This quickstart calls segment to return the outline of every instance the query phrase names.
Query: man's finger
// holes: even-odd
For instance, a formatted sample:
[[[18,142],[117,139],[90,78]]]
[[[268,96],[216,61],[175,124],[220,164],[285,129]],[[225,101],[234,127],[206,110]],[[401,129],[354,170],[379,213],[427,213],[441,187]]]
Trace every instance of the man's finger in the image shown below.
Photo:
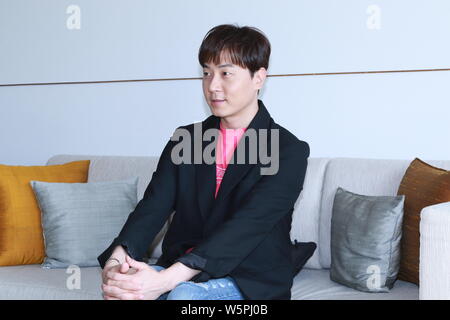
[[[124,262],[120,267],[120,272],[123,273],[127,273],[130,268],[130,265],[126,262]]]
[[[128,281],[132,279],[132,275],[124,274],[112,271],[108,271],[106,274],[106,278],[108,279],[120,281]]]
[[[103,292],[107,295],[116,297],[120,297],[120,295],[131,293],[131,292],[128,291],[115,286],[102,285]],[[137,293],[135,294],[139,294],[141,293]]]
[[[126,261],[130,267],[132,267],[138,270],[140,270],[144,268],[149,265],[142,262],[137,261],[128,256],[126,256]]]
[[[138,294],[138,295],[130,293],[124,293],[126,294],[122,294],[119,296],[121,300],[141,300],[142,296]]]
[[[102,283],[101,287],[102,291],[102,295],[105,301],[106,300],[121,300],[117,297],[113,296],[106,293],[105,292],[103,289],[103,285],[104,286]]]
[[[102,285],[102,289],[105,295],[105,297],[113,297],[113,299],[128,300],[140,300],[144,297],[142,293],[131,293],[127,291],[121,289],[117,287],[111,286]]]
[[[122,289],[127,290],[138,291],[142,289],[142,285],[134,283],[135,282],[125,281],[120,281],[108,279],[105,284],[109,286],[113,286],[118,287]]]
[[[112,293],[111,290],[109,290],[105,291],[105,284],[102,284],[101,286],[102,294],[105,300],[120,300],[120,299],[117,295]]]

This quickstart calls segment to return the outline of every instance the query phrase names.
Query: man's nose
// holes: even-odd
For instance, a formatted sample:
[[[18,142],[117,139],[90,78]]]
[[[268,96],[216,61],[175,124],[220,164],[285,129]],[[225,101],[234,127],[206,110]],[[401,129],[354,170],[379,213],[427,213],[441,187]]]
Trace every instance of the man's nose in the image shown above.
[[[209,91],[211,92],[220,91],[221,89],[221,81],[219,76],[218,75],[214,75],[211,80],[211,81],[209,85]]]

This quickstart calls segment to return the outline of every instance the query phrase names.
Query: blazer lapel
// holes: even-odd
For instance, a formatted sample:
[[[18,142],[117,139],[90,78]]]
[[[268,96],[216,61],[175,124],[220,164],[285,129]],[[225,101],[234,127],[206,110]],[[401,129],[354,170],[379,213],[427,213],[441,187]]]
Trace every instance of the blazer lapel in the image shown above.
[[[216,203],[225,199],[232,190],[242,179],[249,170],[259,163],[259,159],[257,158],[257,163],[250,163],[250,157],[249,152],[251,149],[249,139],[245,139],[245,134],[239,142],[238,147],[245,143],[245,163],[237,163],[237,147],[233,155],[234,162],[228,165],[221,183],[217,196]],[[271,117],[261,100],[258,99],[258,112],[252,120],[247,128],[247,129],[252,129],[256,131],[257,143],[257,155],[259,154],[259,138],[258,129],[269,129]]]
[[[195,164],[196,179],[196,183],[198,203],[200,208],[200,212],[203,218],[206,219],[210,211],[213,204],[216,186],[216,169],[215,162],[212,164],[208,164],[204,162],[203,157],[201,163],[202,164]],[[205,121],[202,128],[202,138],[204,133],[207,129],[214,128],[219,129],[220,118],[216,117],[212,117],[209,122]],[[210,141],[202,141],[202,154],[207,145],[213,143]],[[211,155],[215,158],[215,147]],[[217,141],[214,142],[216,145]]]
[[[249,141],[243,136],[238,145],[246,142],[245,151],[245,164],[237,163],[237,147],[233,155],[233,163],[229,163],[224,175],[216,198],[214,198],[216,187],[216,176],[215,153],[215,147],[212,153],[214,160],[214,164],[206,164],[202,158],[201,164],[196,164],[196,184],[198,201],[202,217],[206,221],[213,210],[221,201],[225,200],[227,196],[238,183],[253,166],[258,165],[249,161]],[[261,100],[258,100],[258,111],[246,129],[255,129],[258,143],[258,155],[259,153],[259,140],[258,129],[269,129],[271,120],[270,115]],[[202,138],[205,131],[210,128],[216,128],[218,131],[220,127],[220,118],[213,116],[210,120],[203,123],[202,132]],[[211,141],[202,141],[202,152],[206,146],[212,143]],[[217,144],[217,140],[213,142]],[[268,137],[271,137],[269,132]]]

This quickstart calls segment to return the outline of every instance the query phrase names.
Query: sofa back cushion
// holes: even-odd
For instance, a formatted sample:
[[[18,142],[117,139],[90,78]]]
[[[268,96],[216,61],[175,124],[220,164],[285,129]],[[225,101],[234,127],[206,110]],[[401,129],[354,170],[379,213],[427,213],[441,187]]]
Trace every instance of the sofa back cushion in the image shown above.
[[[323,268],[330,268],[331,259],[330,246],[332,209],[334,197],[338,187],[344,188],[352,192],[364,195],[373,196],[393,196],[397,195],[398,188],[407,168],[412,160],[369,159],[347,158],[334,158],[328,162],[325,174],[321,202],[318,249],[320,258],[320,263]],[[429,160],[428,163],[444,169],[450,168],[450,161]]]
[[[319,231],[320,209],[320,203],[324,176],[327,165],[330,159],[328,158],[309,158],[303,189],[295,204],[292,220],[291,233],[291,239],[300,242],[314,242],[317,246],[319,243]],[[321,269],[322,267],[319,260],[319,250],[316,249],[312,257],[305,263],[305,268],[316,269]]]
[[[114,181],[125,180],[134,177],[139,177],[138,182],[137,197],[138,201],[142,199],[143,195],[153,173],[156,169],[158,157],[144,156],[104,156],[82,155],[57,155],[52,157],[47,161],[47,165],[62,164],[72,161],[91,159],[88,177],[88,182],[93,182]]]

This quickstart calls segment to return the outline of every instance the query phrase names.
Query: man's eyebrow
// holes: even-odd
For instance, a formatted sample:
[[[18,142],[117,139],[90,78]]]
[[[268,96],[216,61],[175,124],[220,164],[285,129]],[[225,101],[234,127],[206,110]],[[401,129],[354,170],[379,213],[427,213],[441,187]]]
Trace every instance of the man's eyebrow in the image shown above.
[[[218,66],[219,68],[228,67],[234,67],[234,65],[232,64],[223,64]],[[209,67],[205,62],[204,66],[207,68],[209,68]]]

